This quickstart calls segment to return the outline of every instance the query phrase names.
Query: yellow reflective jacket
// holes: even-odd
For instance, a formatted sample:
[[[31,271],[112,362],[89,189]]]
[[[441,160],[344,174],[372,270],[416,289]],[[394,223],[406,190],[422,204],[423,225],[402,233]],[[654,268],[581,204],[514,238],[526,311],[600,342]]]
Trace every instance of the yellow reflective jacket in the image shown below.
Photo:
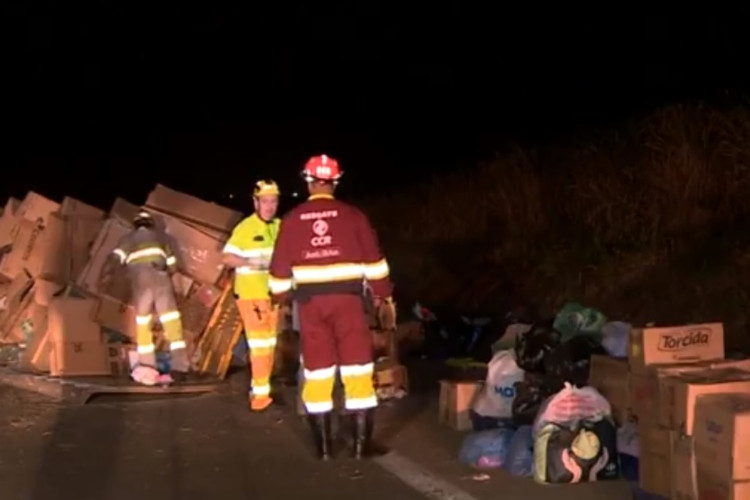
[[[257,214],[253,214],[240,222],[234,229],[229,239],[226,243],[223,252],[245,258],[255,259],[263,266],[263,270],[259,270],[248,267],[240,267],[235,269],[234,291],[240,299],[269,299],[268,270],[281,219],[275,218],[269,222],[263,221]]]

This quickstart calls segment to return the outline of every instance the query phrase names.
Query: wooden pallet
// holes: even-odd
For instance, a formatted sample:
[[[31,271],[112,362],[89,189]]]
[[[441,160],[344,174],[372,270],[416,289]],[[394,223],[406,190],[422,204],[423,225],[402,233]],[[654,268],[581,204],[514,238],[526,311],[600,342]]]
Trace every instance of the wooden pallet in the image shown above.
[[[232,359],[233,349],[239,339],[243,329],[242,322],[237,308],[232,290],[231,284],[227,284],[224,288],[221,296],[198,344],[198,349],[200,353],[197,370],[201,373],[213,375],[219,379],[225,378]]]
[[[21,389],[39,393],[64,403],[82,405],[99,395],[140,395],[145,396],[197,394],[215,392],[222,383],[215,378],[207,378],[203,380],[165,386],[146,386],[136,383],[125,377],[114,377],[110,376],[65,378],[55,377],[44,374],[36,374],[3,367],[0,371],[0,384],[8,385]]]

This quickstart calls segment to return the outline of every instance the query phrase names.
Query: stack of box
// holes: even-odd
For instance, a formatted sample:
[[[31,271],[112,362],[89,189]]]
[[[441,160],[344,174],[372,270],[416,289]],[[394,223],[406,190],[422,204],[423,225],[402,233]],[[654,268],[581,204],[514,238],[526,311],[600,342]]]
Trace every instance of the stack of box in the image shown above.
[[[723,325],[716,323],[680,327],[635,329],[631,330],[628,360],[619,360],[602,356],[593,356],[591,366],[591,384],[610,400],[618,422],[637,421],[639,441],[639,481],[641,489],[656,495],[677,500],[691,500],[705,497],[699,495],[699,477],[711,477],[714,485],[719,484],[719,480],[697,466],[700,447],[695,439],[697,402],[709,394],[750,393],[750,360],[735,361],[724,359]],[[726,480],[723,485],[726,491],[731,491]],[[729,496],[711,498],[739,498]]]
[[[695,464],[697,479],[697,498],[703,499],[742,500],[750,498],[750,389],[735,393],[713,394],[699,397],[694,413],[693,433]]]
[[[122,237],[132,230],[131,220],[140,207],[121,199],[116,200],[109,213],[69,197],[59,203],[30,191],[23,200],[9,199],[0,216],[0,343],[17,344],[21,349],[20,368],[36,372],[48,372],[55,376],[120,374],[134,342],[134,309],[130,304],[130,285],[127,273],[122,271],[104,288],[100,278],[103,266]],[[189,349],[202,356],[210,355],[197,345],[208,329],[219,330],[212,337],[229,337],[235,335],[235,325],[208,326],[226,284],[221,249],[232,228],[243,216],[237,212],[158,185],[147,197],[146,205],[173,241],[180,269],[173,280]],[[215,357],[225,356],[232,348],[221,343],[222,352]]]

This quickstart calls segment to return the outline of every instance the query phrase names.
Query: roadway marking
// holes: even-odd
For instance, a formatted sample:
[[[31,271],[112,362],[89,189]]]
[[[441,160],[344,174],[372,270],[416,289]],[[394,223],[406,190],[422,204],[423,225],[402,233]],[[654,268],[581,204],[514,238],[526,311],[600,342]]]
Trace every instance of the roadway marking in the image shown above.
[[[394,451],[391,451],[387,454],[372,460],[387,471],[430,500],[478,500],[477,498],[462,490],[450,483],[429,472],[418,464]]]

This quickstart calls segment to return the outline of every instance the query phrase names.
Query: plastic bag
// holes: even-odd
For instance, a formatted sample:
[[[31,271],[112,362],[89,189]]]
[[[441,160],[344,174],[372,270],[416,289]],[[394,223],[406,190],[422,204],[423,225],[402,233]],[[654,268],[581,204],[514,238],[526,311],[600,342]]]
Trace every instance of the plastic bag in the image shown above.
[[[627,358],[627,353],[629,342],[629,337],[631,326],[629,323],[615,321],[606,323],[602,328],[602,345],[609,355],[616,358]]]
[[[459,460],[464,463],[479,468],[499,468],[504,464],[507,456],[508,446],[514,433],[513,429],[505,428],[500,428],[469,434],[464,440],[459,455]]]
[[[557,378],[562,382],[567,382],[580,387],[587,385],[589,377],[590,359],[592,354],[607,354],[597,340],[589,336],[579,335],[568,340],[560,345],[545,356],[543,365],[545,373],[549,376]]]
[[[534,443],[534,478],[538,483],[571,483],[588,482],[606,479],[618,479],[619,473],[616,446],[616,432],[614,422],[608,418],[603,418],[596,421],[583,420],[571,426],[548,423],[539,432]]]
[[[555,380],[551,380],[542,374],[528,373],[527,371],[523,381],[515,383],[515,397],[512,404],[512,419],[514,424],[519,426],[524,425],[532,425],[543,402],[550,396],[558,392],[562,388],[562,383],[558,384]]]
[[[586,420],[595,421],[604,418],[611,418],[611,407],[609,402],[593,387],[578,388],[566,383],[564,388],[554,395],[548,398],[541,406],[534,422],[533,428],[535,439],[541,429],[550,423],[561,425],[571,425],[577,422]]]
[[[516,392],[515,384],[524,379],[524,372],[518,366],[515,360],[515,352],[507,350],[496,353],[489,364],[485,385],[474,404],[473,408],[479,415],[505,419],[512,418],[512,407]]]
[[[561,344],[561,337],[559,333],[548,324],[542,323],[536,324],[527,332],[521,335],[517,339],[515,348],[517,364],[520,368],[528,372],[543,372],[543,361],[546,354]]]
[[[532,428],[529,424],[518,428],[510,440],[504,468],[511,474],[517,476],[532,476],[534,467],[534,443],[532,435]]]
[[[603,325],[607,322],[607,318],[599,311],[592,308],[588,308],[576,303],[566,303],[556,316],[553,325],[554,329],[561,333],[563,340],[566,340],[580,334],[591,334],[599,336]]]
[[[639,457],[639,445],[637,424],[633,422],[625,422],[617,431],[617,449],[619,453],[635,457]]]

